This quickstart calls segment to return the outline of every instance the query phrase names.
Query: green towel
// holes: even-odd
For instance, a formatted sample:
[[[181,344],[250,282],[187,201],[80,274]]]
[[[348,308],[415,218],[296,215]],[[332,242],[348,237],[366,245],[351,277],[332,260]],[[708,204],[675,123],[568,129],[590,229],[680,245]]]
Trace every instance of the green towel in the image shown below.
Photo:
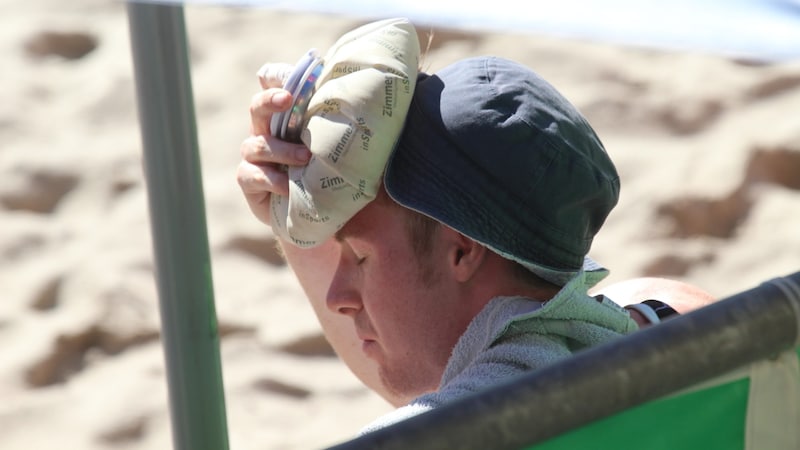
[[[580,272],[563,287],[556,296],[547,301],[538,301],[523,297],[499,297],[491,300],[473,320],[454,348],[437,391],[420,396],[408,405],[380,418],[365,428],[362,433],[378,429],[519,375],[564,359],[581,349],[607,341],[639,329],[626,310],[604,297],[594,298],[588,295],[588,290],[608,274],[605,269],[591,272]]]

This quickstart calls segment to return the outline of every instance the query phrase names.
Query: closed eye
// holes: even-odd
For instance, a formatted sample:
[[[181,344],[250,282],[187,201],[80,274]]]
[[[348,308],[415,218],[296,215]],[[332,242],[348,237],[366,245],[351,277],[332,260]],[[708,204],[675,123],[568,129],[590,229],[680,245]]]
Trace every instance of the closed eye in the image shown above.
[[[344,246],[350,247],[351,252],[352,250],[356,259],[356,266],[362,265],[365,261],[366,257],[359,257],[354,251],[352,247],[347,240],[347,236],[343,230],[346,230],[342,227],[334,236],[335,240]]]

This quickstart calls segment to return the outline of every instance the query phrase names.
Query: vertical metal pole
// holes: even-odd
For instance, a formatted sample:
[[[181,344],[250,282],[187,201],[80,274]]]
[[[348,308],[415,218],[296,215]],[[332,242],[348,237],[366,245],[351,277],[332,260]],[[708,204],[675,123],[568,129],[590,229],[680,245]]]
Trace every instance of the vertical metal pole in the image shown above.
[[[228,449],[228,441],[217,326],[214,302],[204,204],[184,18],[182,6],[128,2],[128,11],[149,204],[160,308],[163,347],[165,353],[174,448],[179,450]]]

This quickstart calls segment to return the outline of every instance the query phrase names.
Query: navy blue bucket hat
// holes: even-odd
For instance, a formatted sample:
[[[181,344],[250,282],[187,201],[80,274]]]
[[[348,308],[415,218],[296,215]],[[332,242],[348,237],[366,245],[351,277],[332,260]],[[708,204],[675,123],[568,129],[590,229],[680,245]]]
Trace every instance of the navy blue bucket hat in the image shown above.
[[[403,133],[387,165],[384,182],[387,192],[399,204],[429,216],[481,243],[500,255],[518,262],[546,280],[562,286],[582,269],[590,271],[601,269],[587,257],[593,238],[618,200],[619,177],[600,140],[583,116],[550,84],[526,67],[501,58],[483,57],[462,60],[432,75],[420,74]]]

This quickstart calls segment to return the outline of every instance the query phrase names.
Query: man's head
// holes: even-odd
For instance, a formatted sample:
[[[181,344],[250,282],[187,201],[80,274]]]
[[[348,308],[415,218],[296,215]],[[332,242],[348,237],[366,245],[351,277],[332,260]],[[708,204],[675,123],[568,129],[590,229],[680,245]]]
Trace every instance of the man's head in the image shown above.
[[[419,80],[403,134],[388,165],[383,190],[337,232],[335,242],[337,256],[326,297],[327,309],[352,318],[364,355],[376,362],[383,386],[398,397],[412,397],[436,388],[453,347],[473,319],[494,296],[520,295],[546,301],[582,266],[593,236],[616,201],[618,189],[617,175],[597,137],[580,115],[555,90],[529,70],[508,61],[493,59],[471,59]],[[531,283],[530,278],[518,276],[520,264],[551,283]]]
[[[337,259],[325,300],[327,308],[338,315],[345,315],[352,319],[365,356],[376,362],[383,387],[394,397],[409,399],[436,389],[453,347],[470,322],[492,297],[504,294],[521,293],[522,288],[508,287],[515,284],[510,271],[503,267],[513,263],[489,251],[482,245],[450,228],[424,218],[417,213],[399,205],[380,190],[378,196],[355,215],[335,236]],[[426,247],[418,247],[416,239],[420,233],[425,233]],[[505,271],[507,282],[499,280]]]
[[[488,250],[485,246],[449,227],[398,204],[380,188],[377,197],[358,212],[335,236],[335,246],[338,254],[325,301],[329,311],[352,319],[365,356],[377,363],[382,391],[388,391],[390,397],[408,400],[436,389],[453,348],[469,324],[491,299],[500,296],[520,295],[545,300],[556,294],[558,288],[540,280],[532,281],[530,276],[520,276],[519,265]]]
[[[401,139],[389,161],[384,178],[385,187],[391,197],[400,204],[429,216],[486,245],[498,254],[520,263],[536,274],[560,286],[583,267],[594,236],[617,201],[619,189],[618,175],[599,139],[581,114],[547,82],[523,66],[499,58],[473,58],[460,61],[430,76],[420,75]]]

